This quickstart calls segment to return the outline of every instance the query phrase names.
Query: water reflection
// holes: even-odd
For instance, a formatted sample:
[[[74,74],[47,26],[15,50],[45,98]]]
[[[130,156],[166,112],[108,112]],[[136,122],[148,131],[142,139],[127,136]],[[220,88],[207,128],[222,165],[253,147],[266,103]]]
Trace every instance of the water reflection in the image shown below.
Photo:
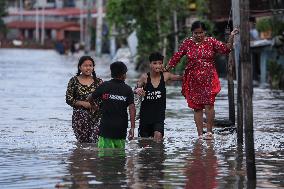
[[[214,146],[213,145],[213,141],[209,140],[204,141],[202,140],[197,140],[194,145],[194,146],[193,150],[191,155],[190,153],[190,158],[187,163],[186,170],[186,175],[187,179],[185,188],[190,189],[195,189],[199,188],[208,189],[212,189],[217,187],[217,179],[216,181],[217,173],[217,158],[215,154]]]
[[[75,148],[70,155],[67,161],[68,165],[68,173],[61,182],[56,185],[57,187],[80,188],[80,189],[95,188],[163,188],[164,173],[163,172],[164,168],[163,161],[165,160],[164,147],[164,143],[157,143],[150,139],[142,139],[132,143],[133,149],[125,151],[118,149],[98,149],[95,145],[89,144],[77,144]]]
[[[164,145],[162,142],[160,143],[155,142],[151,139],[142,139],[138,141],[138,145],[140,149],[142,149],[138,154],[135,171],[137,172],[137,177],[139,181],[139,183],[143,183],[144,188],[162,188],[163,186],[162,182],[164,179],[164,166],[165,156]]]
[[[236,173],[234,174],[236,178],[237,182],[238,189],[243,189],[244,187],[244,183],[245,177],[243,165],[243,159],[244,155],[243,150],[243,146],[242,144],[238,144],[237,146],[236,155]],[[255,189],[255,186],[254,187]]]
[[[60,56],[52,51],[13,49],[0,49],[0,95],[1,99],[0,114],[0,128],[1,132],[0,141],[0,188],[23,189],[53,188],[57,186],[61,188],[176,188],[186,188],[194,187],[192,181],[199,180],[208,184],[204,187],[212,187],[223,189],[234,189],[255,188],[255,183],[247,182],[246,177],[245,155],[242,148],[238,149],[235,129],[228,128],[224,129],[216,127],[215,134],[215,140],[208,144],[205,140],[199,145],[196,140],[196,130],[192,113],[188,108],[184,99],[180,94],[180,87],[174,86],[167,86],[167,103],[165,133],[163,144],[158,144],[148,139],[136,139],[126,144],[126,150],[122,152],[108,151],[99,151],[95,146],[88,144],[74,145],[75,139],[71,125],[71,120],[72,109],[65,104],[65,91],[68,80],[74,73],[77,63],[77,57],[70,57]],[[284,92],[258,88],[254,88],[253,104],[254,108],[254,129],[257,176],[256,188],[284,188],[284,150],[284,126]],[[223,89],[216,99],[216,120],[226,120],[228,116],[227,84],[226,80],[221,80]],[[110,60],[98,59],[96,68],[98,75],[108,77]],[[134,87],[136,76],[130,74],[127,82]],[[200,179],[200,174],[204,174],[204,178]]]
[[[228,165],[228,173],[224,172],[224,170],[220,170],[219,175],[219,176],[223,176],[223,180],[219,181],[218,187],[221,188],[231,188],[244,189],[245,187],[245,177],[246,175],[243,157],[244,157],[243,150],[243,146],[239,144],[236,148],[232,148],[228,150],[224,154],[224,162],[225,160],[227,167]]]
[[[64,180],[63,185],[69,185],[70,188],[78,188],[83,189],[94,188],[119,188],[126,184],[126,170],[125,172],[126,157],[124,151],[113,149],[105,149],[101,150],[97,149],[95,145],[89,144],[77,144],[77,146],[70,155],[68,159],[69,166],[68,168],[69,174]]]

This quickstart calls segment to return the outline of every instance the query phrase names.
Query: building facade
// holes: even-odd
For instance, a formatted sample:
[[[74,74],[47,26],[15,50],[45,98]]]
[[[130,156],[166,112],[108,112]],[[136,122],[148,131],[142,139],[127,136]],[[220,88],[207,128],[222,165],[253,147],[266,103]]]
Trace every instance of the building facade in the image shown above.
[[[9,30],[7,38],[12,39],[24,40],[40,42],[43,44],[52,41],[63,41],[61,40],[74,41],[84,43],[87,34],[87,19],[91,18],[92,25],[96,27],[97,10],[94,1],[91,1],[92,3],[90,7],[86,0],[22,0],[8,0],[8,16],[4,19],[7,27]],[[103,17],[106,15],[103,11]]]

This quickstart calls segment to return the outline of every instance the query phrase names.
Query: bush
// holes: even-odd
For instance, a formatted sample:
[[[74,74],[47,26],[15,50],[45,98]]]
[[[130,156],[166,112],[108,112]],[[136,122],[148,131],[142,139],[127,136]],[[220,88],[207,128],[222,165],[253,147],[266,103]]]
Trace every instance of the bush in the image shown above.
[[[256,23],[256,29],[261,32],[265,32],[271,30],[272,28],[272,20],[269,18],[265,18],[258,20]]]
[[[270,87],[273,89],[284,89],[284,85],[283,80],[284,70],[281,64],[278,64],[276,60],[269,60],[268,65],[268,74]]]

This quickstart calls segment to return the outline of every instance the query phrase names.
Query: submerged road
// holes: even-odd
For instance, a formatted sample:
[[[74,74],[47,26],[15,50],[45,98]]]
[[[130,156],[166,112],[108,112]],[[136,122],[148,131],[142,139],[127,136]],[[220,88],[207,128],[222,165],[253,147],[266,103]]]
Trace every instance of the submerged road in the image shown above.
[[[0,49],[0,97],[1,101],[0,112],[0,188],[6,189],[65,188],[203,188],[236,188],[241,189],[247,187],[244,148],[238,148],[236,144],[236,133],[228,131],[218,132],[219,127],[215,129],[215,139],[211,141],[198,141],[192,111],[187,108],[186,102],[180,93],[181,88],[176,86],[168,86],[167,91],[167,104],[165,132],[165,138],[163,143],[158,144],[149,139],[136,139],[127,143],[125,152],[110,150],[101,152],[92,144],[77,144],[71,126],[72,108],[65,103],[65,93],[68,80],[76,73],[78,56],[61,56],[50,50],[36,50]],[[284,92],[258,88],[254,88],[253,102],[254,110],[254,129],[257,178],[256,188],[284,188],[284,110]],[[228,119],[228,109],[226,81],[222,80],[222,90],[217,98],[215,110],[217,119]],[[105,80],[109,80],[109,59],[96,59],[96,69],[97,75]],[[133,70],[134,65],[129,64],[129,74],[127,81],[133,88],[138,75]]]

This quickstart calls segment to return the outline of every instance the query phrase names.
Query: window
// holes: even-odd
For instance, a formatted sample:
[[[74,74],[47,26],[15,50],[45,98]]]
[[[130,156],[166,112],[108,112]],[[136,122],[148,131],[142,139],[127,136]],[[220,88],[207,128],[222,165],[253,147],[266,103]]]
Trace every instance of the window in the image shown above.
[[[75,7],[75,1],[73,0],[64,0],[64,7]]]

